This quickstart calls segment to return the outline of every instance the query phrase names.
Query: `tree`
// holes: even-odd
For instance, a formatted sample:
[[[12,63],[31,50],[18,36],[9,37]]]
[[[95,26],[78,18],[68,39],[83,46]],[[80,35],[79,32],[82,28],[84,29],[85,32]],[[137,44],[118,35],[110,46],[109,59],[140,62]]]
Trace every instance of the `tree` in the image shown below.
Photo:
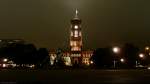
[[[34,62],[36,54],[37,51],[35,46],[32,44],[23,44],[17,43],[14,43],[10,44],[6,46],[1,48],[0,51],[1,56],[8,58],[13,61],[17,64],[32,64],[36,63]]]
[[[95,50],[92,57],[91,58],[91,59],[94,63],[96,67],[103,68],[110,67],[112,64],[112,58],[110,53],[110,49],[108,48],[99,48]]]
[[[24,52],[23,50],[24,55],[23,55],[26,60],[27,63],[30,64],[35,64],[36,62],[36,55],[37,51],[36,47],[32,44],[26,44],[24,47]]]
[[[62,58],[63,54],[63,50],[59,48],[58,50],[57,48],[57,54],[56,52],[57,55],[55,64],[57,65],[55,66],[63,67],[64,65],[64,60]]]
[[[129,67],[131,68],[135,67],[136,61],[137,59],[138,61],[138,56],[139,48],[133,45],[134,44],[127,43],[124,45],[123,52],[124,50],[124,54],[123,54],[126,59],[126,61]]]
[[[36,63],[38,67],[43,68],[48,68],[49,64],[50,64],[50,60],[48,50],[45,48],[40,48],[37,53],[36,59]]]

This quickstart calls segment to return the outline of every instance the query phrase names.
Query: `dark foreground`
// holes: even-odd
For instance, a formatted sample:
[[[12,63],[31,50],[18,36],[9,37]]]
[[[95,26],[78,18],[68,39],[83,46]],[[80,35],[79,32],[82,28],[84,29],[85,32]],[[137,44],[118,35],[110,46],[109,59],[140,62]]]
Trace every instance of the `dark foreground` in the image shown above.
[[[150,84],[150,71],[148,70],[1,70],[0,73],[0,83],[7,84],[26,83],[41,83],[58,84],[100,84],[107,83],[112,84],[121,83],[127,84],[131,83],[131,84],[135,83],[142,84],[140,83],[146,84],[144,83]]]

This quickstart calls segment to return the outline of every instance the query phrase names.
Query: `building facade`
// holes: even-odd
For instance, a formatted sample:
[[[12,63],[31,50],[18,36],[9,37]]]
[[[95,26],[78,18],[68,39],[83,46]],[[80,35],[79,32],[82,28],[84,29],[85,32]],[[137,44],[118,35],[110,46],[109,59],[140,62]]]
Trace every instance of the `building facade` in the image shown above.
[[[79,17],[78,15],[78,11],[77,9],[75,15],[73,19],[71,19],[70,24],[71,22],[70,34],[70,38],[69,42],[70,40],[69,46],[69,50],[67,51],[61,52],[63,53],[62,56],[62,60],[63,60],[65,65],[67,66],[78,65],[89,65],[93,62],[90,61],[90,59],[93,53],[93,51],[89,50],[85,51],[84,52],[82,48],[83,48],[82,36],[82,32],[81,25],[82,21]],[[51,52],[50,50],[50,60],[55,60],[55,61],[58,59],[53,59],[51,58],[56,58],[56,57],[58,54],[54,52]]]

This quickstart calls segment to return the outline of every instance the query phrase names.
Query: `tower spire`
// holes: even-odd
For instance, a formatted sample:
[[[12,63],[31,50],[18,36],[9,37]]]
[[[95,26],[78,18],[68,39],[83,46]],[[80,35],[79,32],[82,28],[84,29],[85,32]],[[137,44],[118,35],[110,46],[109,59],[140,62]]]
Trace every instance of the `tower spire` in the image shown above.
[[[76,18],[78,18],[78,14],[79,12],[76,8],[75,17]]]

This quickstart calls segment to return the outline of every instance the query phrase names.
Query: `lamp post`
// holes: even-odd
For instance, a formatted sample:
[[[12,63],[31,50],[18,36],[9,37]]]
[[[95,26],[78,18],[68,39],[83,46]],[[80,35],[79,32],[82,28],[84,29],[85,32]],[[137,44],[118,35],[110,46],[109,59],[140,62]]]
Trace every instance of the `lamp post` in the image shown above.
[[[138,67],[138,61],[136,59],[136,67]]]
[[[124,63],[125,60],[122,58],[121,57],[120,62]]]
[[[113,53],[118,54],[120,52],[120,48],[116,46],[117,47],[113,47],[112,51],[113,49]],[[117,60],[116,62],[116,56],[114,56],[113,65],[114,68],[116,68],[116,64]]]
[[[142,53],[140,53],[139,56],[139,58],[143,59],[144,58],[144,54]]]
[[[3,62],[7,62],[9,60],[5,58],[4,60],[3,58]]]
[[[144,59],[145,55],[142,53],[140,53],[138,57],[138,58],[143,59]],[[138,67],[138,61],[136,59],[136,67]]]
[[[115,69],[116,65],[116,60],[114,60],[113,62],[113,66]]]
[[[149,45],[148,47],[147,45],[145,48],[145,52],[148,56],[149,55],[150,49]]]

